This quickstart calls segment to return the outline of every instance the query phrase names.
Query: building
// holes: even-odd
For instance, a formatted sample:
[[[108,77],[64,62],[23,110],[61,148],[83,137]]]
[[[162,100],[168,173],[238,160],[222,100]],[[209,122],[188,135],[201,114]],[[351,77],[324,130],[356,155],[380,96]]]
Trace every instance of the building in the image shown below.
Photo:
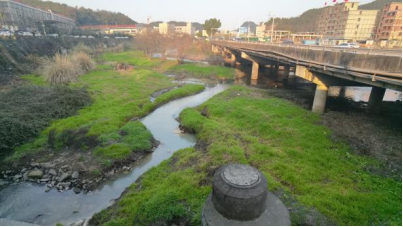
[[[49,30],[57,30],[71,31],[75,26],[75,20],[52,12],[51,10],[47,11],[27,5],[18,2],[13,0],[0,0],[0,23],[2,27],[12,28],[15,30],[38,31],[37,30],[43,31],[44,27]]]
[[[343,3],[338,3],[333,6],[327,7],[322,14],[319,19],[318,30],[319,35],[323,35],[327,39],[343,40],[352,41],[360,41],[373,40],[375,37],[376,28],[378,23],[378,10],[359,10],[359,2],[345,2]]]
[[[82,30],[91,31],[103,34],[119,34],[136,35],[140,32],[139,31],[136,25],[132,24],[134,25],[104,25],[88,26],[84,26],[80,27]]]
[[[195,35],[195,28],[193,27],[191,22],[187,22],[185,26],[175,26],[175,32],[180,33],[188,34],[192,36]]]
[[[159,23],[158,29],[160,34],[164,35],[168,35],[173,33],[174,31],[175,33],[175,26],[173,24],[165,23]]]
[[[312,32],[299,32],[301,33],[297,33],[291,34],[291,40],[294,42],[303,42],[305,40],[321,40],[323,39],[323,35],[319,35]]]
[[[266,25],[265,23],[261,23],[257,26],[256,27],[256,37],[261,38],[265,38],[266,31],[267,29],[266,30]]]
[[[393,46],[402,47],[402,2],[393,2],[385,5],[383,11],[381,12],[380,19],[376,34],[376,40],[380,46],[395,47]]]

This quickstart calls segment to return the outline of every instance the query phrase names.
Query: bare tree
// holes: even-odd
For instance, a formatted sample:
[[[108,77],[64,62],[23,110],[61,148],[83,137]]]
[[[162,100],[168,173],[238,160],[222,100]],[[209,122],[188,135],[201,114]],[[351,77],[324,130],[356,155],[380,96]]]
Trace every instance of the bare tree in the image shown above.
[[[191,47],[192,43],[192,38],[190,35],[184,34],[175,34],[172,38],[172,48],[175,49],[176,49],[176,57],[179,64],[182,64],[185,56],[186,51]]]

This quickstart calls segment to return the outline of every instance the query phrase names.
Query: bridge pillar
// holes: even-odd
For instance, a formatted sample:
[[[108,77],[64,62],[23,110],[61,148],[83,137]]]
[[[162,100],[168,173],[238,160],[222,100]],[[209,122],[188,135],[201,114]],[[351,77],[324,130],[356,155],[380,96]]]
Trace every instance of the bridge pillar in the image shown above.
[[[381,104],[386,90],[385,88],[377,87],[372,87],[372,90],[369,98],[367,110],[369,112],[378,114],[380,111]]]
[[[328,93],[328,89],[330,88],[324,84],[317,84],[315,93],[314,100],[312,108],[312,112],[319,113],[324,113],[327,99]]]
[[[316,88],[314,100],[312,108],[312,111],[316,113],[324,113],[325,108],[326,104],[329,86],[327,85],[323,79],[323,77],[321,77],[317,74],[314,74],[307,68],[305,66],[297,65],[295,72],[295,75],[316,84]]]
[[[257,80],[258,78],[259,68],[259,64],[257,62],[253,62],[252,68],[252,72],[251,79],[253,80]]]
[[[235,55],[231,53],[231,58],[230,63],[231,61],[231,66],[234,67],[236,63],[236,55]]]
[[[287,84],[288,82],[290,71],[290,66],[288,65],[284,65],[283,75],[283,79],[282,77],[283,84]]]

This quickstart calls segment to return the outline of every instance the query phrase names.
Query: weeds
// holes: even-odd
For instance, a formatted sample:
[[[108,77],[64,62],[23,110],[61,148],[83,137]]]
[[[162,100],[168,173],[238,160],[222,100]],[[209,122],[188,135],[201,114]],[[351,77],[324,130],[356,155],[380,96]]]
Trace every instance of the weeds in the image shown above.
[[[53,87],[23,86],[6,93],[0,93],[0,149],[1,153],[5,152],[30,140],[39,134],[49,124],[52,119],[58,119],[67,117],[76,114],[79,109],[90,104],[91,100],[89,94],[85,89],[73,89],[66,87],[61,87],[57,86]]]

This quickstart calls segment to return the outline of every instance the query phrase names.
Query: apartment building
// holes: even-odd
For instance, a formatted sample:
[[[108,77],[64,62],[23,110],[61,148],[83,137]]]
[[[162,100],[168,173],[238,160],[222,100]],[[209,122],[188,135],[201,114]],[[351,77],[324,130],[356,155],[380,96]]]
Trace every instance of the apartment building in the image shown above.
[[[75,21],[72,19],[55,13],[51,11],[47,11],[37,8],[26,5],[13,0],[0,0],[0,25],[6,27],[13,27],[18,28],[15,30],[37,30],[42,29],[43,25],[55,27],[62,29],[69,30],[73,29],[75,25]]]
[[[385,5],[383,11],[381,12],[379,24],[376,34],[376,41],[382,46],[402,46],[402,2],[393,2]]]
[[[359,10],[359,2],[345,2],[343,3],[338,3],[333,6],[327,7],[322,14],[319,19],[318,28],[318,33],[323,36],[327,39],[333,39],[346,40],[359,41],[374,40],[376,32],[376,28],[378,24],[378,18],[379,10]]]
[[[175,32],[180,33],[188,34],[192,36],[195,35],[195,28],[193,27],[191,22],[187,22],[185,26],[175,26]]]

